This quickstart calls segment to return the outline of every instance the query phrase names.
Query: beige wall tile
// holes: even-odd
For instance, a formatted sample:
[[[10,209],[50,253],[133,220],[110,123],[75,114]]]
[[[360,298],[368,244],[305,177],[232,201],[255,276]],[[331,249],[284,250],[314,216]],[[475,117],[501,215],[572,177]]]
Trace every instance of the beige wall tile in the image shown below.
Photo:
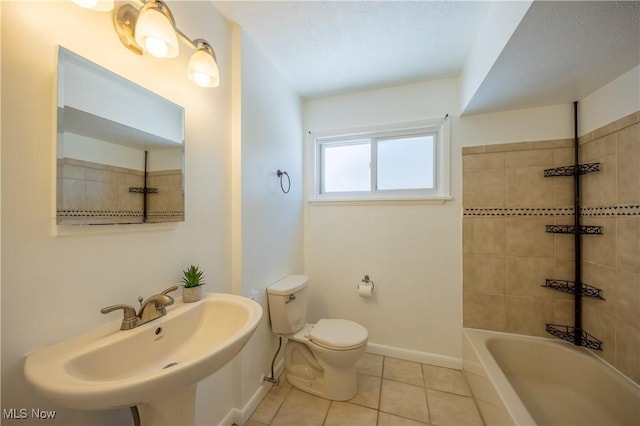
[[[575,264],[573,259],[561,259],[555,258],[555,267],[554,274],[553,278],[560,280],[574,281],[575,276]]]
[[[632,327],[623,321],[619,320],[616,323],[616,336],[617,348],[615,362],[616,367],[622,372],[637,383],[640,383],[640,358],[638,350],[640,347],[640,328]]]
[[[555,183],[554,179],[544,177],[544,167],[527,167],[523,168],[507,168],[506,175],[506,207],[551,207],[555,205]]]
[[[463,252],[471,254],[490,254],[497,255],[504,254],[506,250],[506,223],[504,218],[469,218],[463,218]]]
[[[67,210],[78,209],[85,209],[86,201],[86,185],[84,180],[64,178],[62,181],[62,202],[61,209]]]
[[[633,217],[618,217],[616,222],[617,242],[616,240],[617,267],[622,270],[636,273],[640,273],[640,216]]]
[[[554,149],[534,149],[538,145],[534,143],[534,148],[527,151],[522,151],[506,152],[506,168],[520,168],[539,167],[544,169],[553,167],[554,161]]]
[[[546,328],[546,323],[552,323],[554,319],[554,301],[551,299],[545,299],[529,297],[513,296],[507,296],[506,301],[507,308],[506,323],[506,331],[516,333],[537,336],[547,337]]]
[[[618,319],[626,322],[636,328],[640,328],[640,274],[637,274],[618,270],[616,279],[617,285],[617,290],[615,300],[615,314]]]
[[[501,169],[506,167],[506,153],[484,153],[482,154],[467,155],[463,156],[463,171],[470,170]]]
[[[467,170],[463,172],[463,206],[467,208],[472,207],[506,207],[506,172],[503,167],[502,169],[493,169]]]
[[[512,256],[526,256],[543,257],[550,256],[554,249],[554,235],[545,232],[545,226],[550,223],[550,218],[542,217],[524,217],[520,218],[506,218],[506,245],[507,253]]]
[[[505,152],[514,151],[529,150],[533,147],[531,142],[519,142],[517,143],[500,144],[488,145],[485,146],[485,152],[489,153],[492,152]]]
[[[582,224],[586,226],[593,226],[597,225],[603,227],[603,235],[584,235],[582,239],[583,242],[582,247],[583,260],[611,267],[615,267],[616,261],[616,219],[609,217],[588,217],[582,219]]]
[[[487,295],[482,293],[463,291],[463,321],[464,327],[485,329],[489,330],[502,331],[506,331],[506,296],[496,295]]]
[[[582,282],[584,283],[603,290],[602,295],[605,301],[597,299],[589,300],[585,298],[584,303],[594,303],[597,308],[605,311],[611,314],[615,314],[615,310],[617,295],[616,272],[615,268],[587,261],[582,261]]]
[[[528,217],[488,218],[464,218],[463,223],[464,326],[545,336],[544,321],[573,325],[573,296],[544,289],[533,283],[543,278],[539,274],[562,280],[573,280],[573,239],[572,235],[546,234],[543,227],[547,224],[573,224],[573,217],[558,216],[545,218]],[[640,217],[583,217],[582,225],[603,225],[603,235],[583,235],[583,282],[602,289],[606,301],[583,298],[583,329],[604,341],[605,351],[600,355],[637,380],[640,375],[640,288]],[[572,177],[540,178],[543,168],[573,165],[573,139],[475,147],[469,152],[482,153],[482,157],[465,160],[464,169],[477,171],[502,168],[502,158],[507,169],[505,206],[522,208],[541,207],[563,208],[573,206],[573,181]],[[600,162],[602,171],[581,176],[582,207],[608,207],[640,203],[640,111],[581,137],[580,158],[581,163]],[[485,203],[476,207],[496,208],[503,207],[501,199],[496,202],[474,188],[472,192],[465,188],[479,181],[468,175],[464,182],[465,196],[478,197],[473,203]],[[494,238],[504,225],[504,253]],[[502,273],[504,269],[507,297],[502,297]],[[501,264],[506,259],[506,270]],[[490,280],[492,272],[496,279]],[[553,196],[547,199],[548,191]]]
[[[574,260],[575,248],[573,235],[569,234],[548,234],[553,235],[554,243],[554,256],[556,259],[567,260]],[[574,225],[574,218],[569,216],[559,216],[549,220],[546,224],[565,225]]]
[[[616,139],[616,135],[608,135],[593,140],[590,142],[585,144],[580,147],[580,162],[583,163],[601,161],[605,158],[616,155],[617,150]]]
[[[581,202],[582,206],[610,206],[615,205],[616,201],[617,175],[617,165],[616,156],[609,156],[599,160],[601,169],[597,172],[586,174],[581,177]]]
[[[506,256],[482,255],[472,255],[470,254],[463,257],[463,288],[467,290],[479,292],[487,294],[495,294],[506,295]]]
[[[542,287],[546,279],[554,279],[555,262],[553,258],[549,257],[523,257],[507,256],[507,295],[526,296],[532,296],[553,299],[553,291]]]
[[[583,326],[583,330],[597,338],[603,342],[603,351],[597,353],[613,365],[615,362],[616,343],[615,336],[615,327],[616,321],[614,316],[599,308],[598,304],[594,303],[584,303],[586,299],[583,302],[583,314],[582,318]]]
[[[483,146],[474,146],[472,147],[463,147],[462,150],[462,154],[465,155],[476,154],[485,152],[485,147]]]
[[[554,313],[553,324],[571,325],[575,324],[574,323],[575,315],[574,302],[573,300],[554,300]]]

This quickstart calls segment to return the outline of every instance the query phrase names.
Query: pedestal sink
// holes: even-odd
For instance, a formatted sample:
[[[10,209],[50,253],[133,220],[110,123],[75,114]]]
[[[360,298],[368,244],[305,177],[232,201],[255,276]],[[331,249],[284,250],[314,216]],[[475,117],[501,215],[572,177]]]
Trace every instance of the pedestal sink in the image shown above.
[[[194,425],[196,383],[212,374],[232,359],[245,345],[255,330],[262,315],[262,309],[259,304],[248,298],[229,294],[209,293],[199,302],[183,304],[180,298],[168,308],[165,316],[131,330],[120,330],[120,320],[107,324],[87,333],[60,343],[35,350],[27,354],[24,369],[27,380],[44,396],[63,406],[79,409],[102,410],[123,407],[137,407],[142,425]]]

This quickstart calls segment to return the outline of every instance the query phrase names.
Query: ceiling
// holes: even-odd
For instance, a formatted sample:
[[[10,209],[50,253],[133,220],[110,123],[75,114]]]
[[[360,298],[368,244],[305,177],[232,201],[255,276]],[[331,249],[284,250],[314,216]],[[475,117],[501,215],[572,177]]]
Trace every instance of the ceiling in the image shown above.
[[[238,23],[288,80],[296,92],[307,99],[374,88],[459,76],[491,7],[491,2],[475,1],[213,1],[214,6],[229,20]],[[465,114],[564,103],[582,98],[640,63],[640,1],[534,1],[466,107]]]

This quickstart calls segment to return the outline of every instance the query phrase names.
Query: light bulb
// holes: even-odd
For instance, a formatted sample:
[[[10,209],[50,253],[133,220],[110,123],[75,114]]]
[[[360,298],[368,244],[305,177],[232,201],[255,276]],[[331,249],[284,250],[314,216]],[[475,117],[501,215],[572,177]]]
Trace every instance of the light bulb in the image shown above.
[[[188,65],[188,76],[196,85],[203,87],[217,87],[219,84],[219,70],[214,58],[206,49],[202,48],[193,53]]]
[[[111,11],[114,6],[114,0],[72,0],[75,4],[84,8],[90,9],[95,11],[106,12]]]
[[[153,37],[147,37],[145,41],[145,47],[148,52],[154,57],[163,58],[167,57],[169,49],[166,42],[160,39]]]
[[[137,18],[134,32],[136,43],[155,57],[166,58],[172,58],[177,56],[179,51],[176,32],[172,22],[162,12],[157,9],[144,6],[141,10]]]

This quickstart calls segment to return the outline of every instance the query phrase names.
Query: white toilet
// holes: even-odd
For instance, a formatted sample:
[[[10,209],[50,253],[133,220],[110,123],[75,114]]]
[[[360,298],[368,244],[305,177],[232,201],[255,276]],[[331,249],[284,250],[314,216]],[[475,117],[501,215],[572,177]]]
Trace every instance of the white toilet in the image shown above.
[[[358,386],[356,364],[365,352],[369,334],[365,327],[352,321],[341,319],[322,319],[316,324],[306,324],[307,294],[308,277],[304,275],[291,275],[275,283],[267,288],[270,315],[272,331],[287,338],[285,349],[285,361],[287,372],[287,380],[294,386],[304,391],[327,399],[340,401],[349,400],[357,394]]]

